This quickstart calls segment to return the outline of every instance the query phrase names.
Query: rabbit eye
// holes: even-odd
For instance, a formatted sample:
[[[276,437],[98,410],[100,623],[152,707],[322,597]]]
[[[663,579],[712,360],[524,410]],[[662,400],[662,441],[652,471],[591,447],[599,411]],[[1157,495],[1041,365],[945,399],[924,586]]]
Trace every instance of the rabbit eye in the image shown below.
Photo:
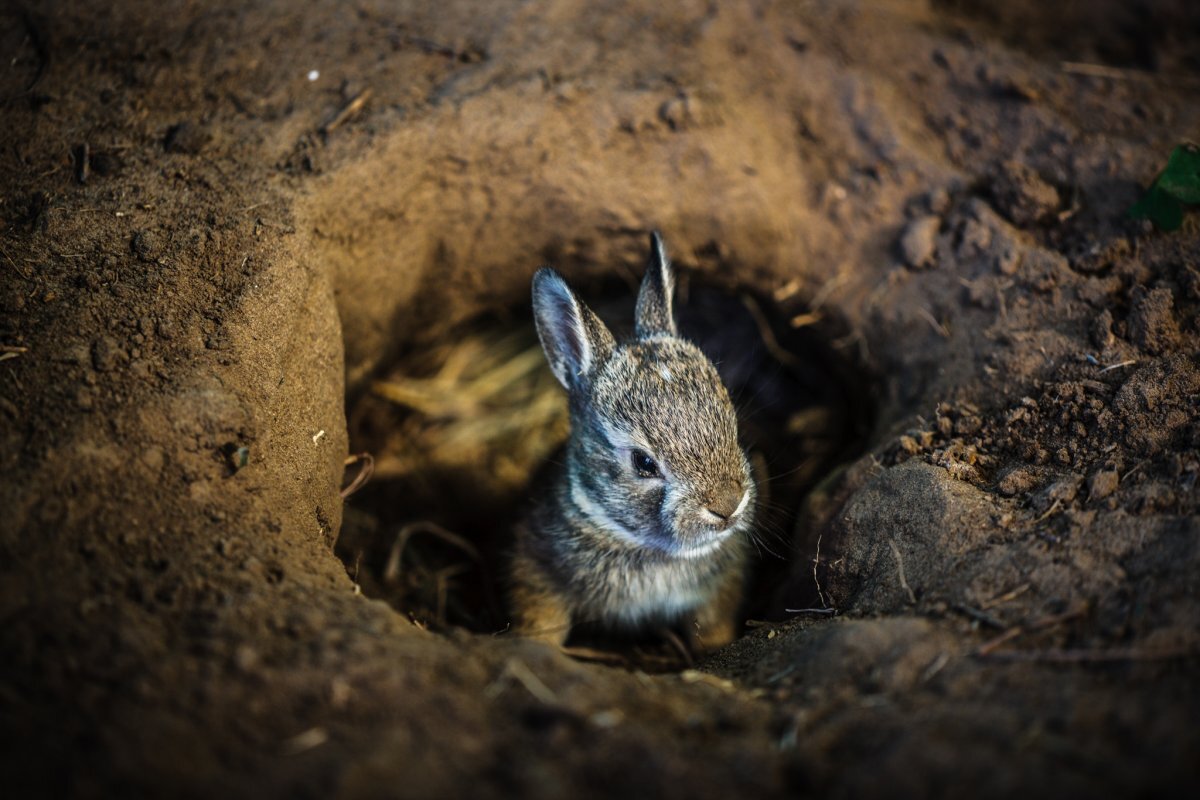
[[[632,466],[639,477],[646,478],[658,477],[660,473],[658,466],[654,460],[646,453],[639,449],[632,450]]]

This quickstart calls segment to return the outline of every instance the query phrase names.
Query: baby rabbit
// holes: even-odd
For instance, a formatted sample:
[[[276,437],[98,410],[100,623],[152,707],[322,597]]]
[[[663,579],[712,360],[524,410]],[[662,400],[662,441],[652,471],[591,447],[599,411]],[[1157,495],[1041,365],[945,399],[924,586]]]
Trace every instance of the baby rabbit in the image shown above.
[[[511,595],[516,633],[563,645],[574,623],[599,623],[605,627],[630,629],[684,623],[694,644],[706,650],[727,644],[736,635],[748,530],[755,510],[756,489],[747,458],[739,445],[735,410],[713,364],[696,346],[678,336],[672,309],[674,277],[659,234],[653,232],[647,269],[637,297],[634,338],[618,344],[606,326],[573,292],[554,269],[541,268],[533,278],[533,305],[539,338],[552,371],[568,392],[571,428],[560,471],[517,533],[512,565]]]

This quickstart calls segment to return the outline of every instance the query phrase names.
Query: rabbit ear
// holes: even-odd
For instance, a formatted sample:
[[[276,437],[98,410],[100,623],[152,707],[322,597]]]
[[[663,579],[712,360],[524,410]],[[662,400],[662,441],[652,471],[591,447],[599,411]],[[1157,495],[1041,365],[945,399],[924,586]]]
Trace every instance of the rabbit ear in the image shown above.
[[[604,323],[579,300],[557,272],[549,268],[542,268],[535,275],[533,281],[533,306],[538,335],[552,371],[561,384],[570,391],[581,388],[596,368],[608,358],[615,346],[614,338]]]
[[[635,334],[639,338],[644,338],[658,334],[676,335],[677,331],[673,313],[674,274],[666,255],[661,236],[656,231],[651,233],[651,244],[646,271],[638,295],[636,307]]]

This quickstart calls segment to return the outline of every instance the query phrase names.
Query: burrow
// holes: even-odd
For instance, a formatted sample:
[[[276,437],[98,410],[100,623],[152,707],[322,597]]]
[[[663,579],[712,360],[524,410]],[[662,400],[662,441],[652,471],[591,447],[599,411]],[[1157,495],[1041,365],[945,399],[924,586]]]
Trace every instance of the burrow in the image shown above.
[[[622,232],[624,256],[605,264],[549,246],[502,270],[509,277],[501,291],[481,291],[473,280],[417,290],[413,305],[400,307],[371,330],[387,330],[385,347],[356,372],[352,362],[346,402],[351,451],[360,459],[349,468],[348,482],[370,463],[371,479],[349,497],[336,550],[352,580],[369,596],[382,599],[418,626],[444,632],[457,627],[484,634],[505,634],[509,625],[504,568],[512,534],[569,432],[565,394],[549,372],[535,334],[527,284],[535,268],[548,262],[561,269],[619,337],[628,335],[641,264],[636,246],[647,239],[647,230]],[[718,268],[699,272],[695,265],[708,254],[689,249],[685,240],[671,253],[679,275],[676,309],[680,330],[715,362],[738,410],[740,430],[760,488],[760,507],[753,533],[754,553],[741,615],[750,631],[756,622],[786,619],[788,606],[821,604],[786,579],[812,558],[814,541],[800,513],[810,490],[864,450],[875,417],[873,380],[869,369],[830,344],[851,337],[848,324],[831,308],[816,310],[801,291],[767,293],[738,276],[754,275],[752,265],[719,262]],[[671,647],[652,632],[640,639],[604,638],[600,642],[645,667],[679,664]],[[361,319],[346,327],[349,336],[364,327]],[[349,338],[347,351],[361,350],[361,343]]]

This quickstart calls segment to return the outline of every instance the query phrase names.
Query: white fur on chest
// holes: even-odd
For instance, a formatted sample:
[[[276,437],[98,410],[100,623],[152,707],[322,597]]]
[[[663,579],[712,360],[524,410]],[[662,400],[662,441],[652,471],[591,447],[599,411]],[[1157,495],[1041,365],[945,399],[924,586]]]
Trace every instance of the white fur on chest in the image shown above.
[[[713,587],[701,579],[687,563],[671,563],[650,563],[631,570],[625,566],[610,565],[604,591],[592,597],[589,612],[602,616],[604,621],[630,627],[653,621],[666,621],[682,617],[710,601]]]

